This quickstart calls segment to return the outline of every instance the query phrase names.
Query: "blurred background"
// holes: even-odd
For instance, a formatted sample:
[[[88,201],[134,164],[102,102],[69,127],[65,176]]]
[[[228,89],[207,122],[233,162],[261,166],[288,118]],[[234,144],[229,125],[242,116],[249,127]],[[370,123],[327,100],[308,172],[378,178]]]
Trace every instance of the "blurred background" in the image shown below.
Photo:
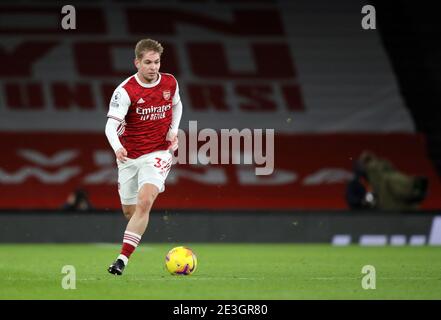
[[[275,171],[269,176],[254,176],[255,165],[202,165],[178,164],[173,167],[166,183],[166,191],[157,198],[144,240],[156,242],[321,242],[342,245],[352,244],[411,245],[441,244],[441,132],[440,91],[441,85],[440,38],[441,28],[431,7],[416,7],[409,2],[391,3],[352,0],[328,1],[224,0],[176,1],[78,1],[73,3],[76,13],[76,29],[64,30],[61,26],[63,4],[52,2],[3,1],[0,7],[0,149],[0,242],[119,242],[126,225],[120,207],[115,159],[104,133],[109,100],[115,87],[136,71],[133,63],[135,43],[142,38],[156,38],[165,48],[160,71],[174,74],[179,82],[184,109],[181,128],[188,131],[189,121],[197,121],[198,129],[275,129]],[[363,29],[364,5],[375,6],[375,18],[366,22],[374,28]]]

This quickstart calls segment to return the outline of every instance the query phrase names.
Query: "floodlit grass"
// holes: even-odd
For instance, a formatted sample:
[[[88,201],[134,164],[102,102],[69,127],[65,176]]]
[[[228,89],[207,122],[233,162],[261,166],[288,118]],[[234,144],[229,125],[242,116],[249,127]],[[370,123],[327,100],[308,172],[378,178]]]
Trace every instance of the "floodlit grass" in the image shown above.
[[[250,299],[254,300],[291,299],[441,299],[441,247],[362,247],[358,246],[338,247],[326,245],[266,244],[143,244],[135,252],[122,277],[109,275],[106,270],[119,252],[120,245],[102,244],[71,245],[67,244],[32,244],[0,245],[0,299],[154,299],[159,300],[196,299]],[[169,249],[179,245],[186,245],[193,249],[198,259],[198,268],[192,276],[170,276],[165,269],[165,256]],[[362,269],[363,265],[373,265],[376,271],[376,290],[366,290],[362,288]],[[62,289],[62,280],[66,275],[61,272],[64,265],[73,265],[76,271],[76,290],[66,290]]]

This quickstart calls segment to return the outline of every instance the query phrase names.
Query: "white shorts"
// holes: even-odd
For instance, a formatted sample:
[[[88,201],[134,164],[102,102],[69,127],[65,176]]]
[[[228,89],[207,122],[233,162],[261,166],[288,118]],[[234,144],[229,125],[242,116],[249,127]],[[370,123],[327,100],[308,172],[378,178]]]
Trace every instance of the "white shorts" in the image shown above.
[[[171,167],[172,161],[172,154],[167,150],[163,150],[150,153],[142,156],[136,159],[132,159],[128,158],[126,162],[123,163],[117,160],[118,170],[118,190],[122,204],[127,205],[133,205],[137,203],[137,195],[142,186],[147,183],[155,185],[158,188],[159,192],[163,192],[165,188],[164,184]]]

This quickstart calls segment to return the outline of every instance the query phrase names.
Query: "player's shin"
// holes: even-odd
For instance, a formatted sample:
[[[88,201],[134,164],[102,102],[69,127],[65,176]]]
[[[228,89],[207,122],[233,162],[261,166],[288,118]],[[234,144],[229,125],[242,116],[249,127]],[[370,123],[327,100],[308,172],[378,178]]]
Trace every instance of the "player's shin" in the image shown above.
[[[135,250],[139,243],[147,227],[149,219],[149,213],[145,213],[135,212],[135,213],[130,220],[127,226],[124,236],[121,252],[118,258],[119,259],[123,260],[126,266],[131,255]]]

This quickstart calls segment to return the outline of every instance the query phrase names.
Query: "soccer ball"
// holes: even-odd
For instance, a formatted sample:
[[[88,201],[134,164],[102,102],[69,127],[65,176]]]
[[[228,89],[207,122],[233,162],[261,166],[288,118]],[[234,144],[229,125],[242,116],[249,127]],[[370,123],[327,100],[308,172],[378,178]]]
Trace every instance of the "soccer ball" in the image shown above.
[[[179,246],[172,249],[167,253],[166,258],[166,262],[165,264],[168,271],[173,275],[188,275],[192,274],[196,270],[197,264],[197,260],[196,256],[193,251],[189,248],[183,246]]]

